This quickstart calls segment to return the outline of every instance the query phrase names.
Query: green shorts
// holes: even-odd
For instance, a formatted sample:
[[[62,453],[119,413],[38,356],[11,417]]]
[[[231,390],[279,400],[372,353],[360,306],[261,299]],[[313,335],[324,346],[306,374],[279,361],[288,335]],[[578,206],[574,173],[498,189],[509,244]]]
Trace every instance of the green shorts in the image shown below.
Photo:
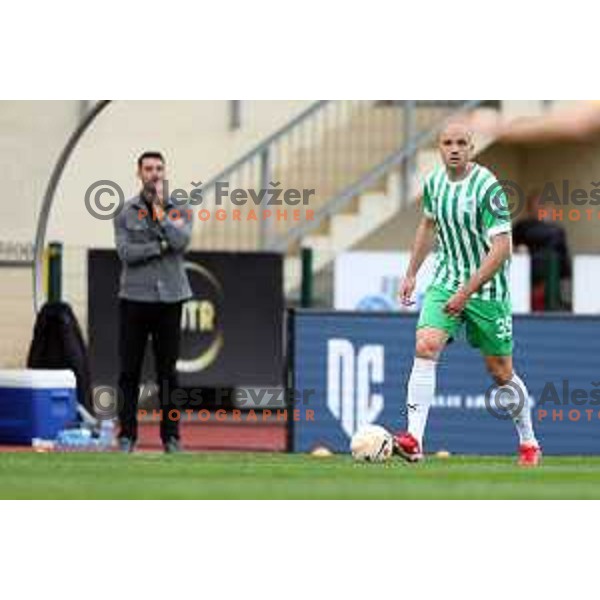
[[[450,338],[455,338],[464,322],[466,329],[466,337],[471,346],[480,349],[484,356],[504,356],[511,355],[513,347],[512,330],[512,308],[510,302],[484,300],[477,298],[472,298],[468,301],[462,314],[458,317],[450,316],[443,310],[446,304],[453,294],[450,290],[435,286],[430,286],[427,290],[416,329],[429,327],[446,331]]]

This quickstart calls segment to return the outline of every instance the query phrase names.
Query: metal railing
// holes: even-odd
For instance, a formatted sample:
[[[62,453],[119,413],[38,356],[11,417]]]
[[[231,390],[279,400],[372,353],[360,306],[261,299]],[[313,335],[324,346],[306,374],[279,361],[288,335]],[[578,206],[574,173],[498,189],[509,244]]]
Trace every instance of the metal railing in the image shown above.
[[[307,134],[305,127],[313,115],[323,109],[330,101],[315,101],[305,110],[216,175],[202,184],[202,203],[201,208],[210,214],[208,222],[195,226],[193,246],[205,249],[232,249],[267,248],[268,227],[258,221],[255,227],[247,226],[248,221],[236,221],[233,212],[230,216],[230,222],[217,220],[216,211],[222,207],[218,195],[226,186],[229,193],[236,189],[255,190],[268,189],[271,180],[273,164],[276,156],[281,160],[282,156],[283,140],[287,143],[288,150]],[[234,206],[233,210],[238,210],[240,218],[244,211],[247,218],[250,208],[257,209],[253,201],[246,209]],[[227,201],[224,208],[231,208],[231,202]]]
[[[401,168],[401,184],[402,188],[400,196],[404,201],[408,200],[412,181],[414,177],[416,155],[420,148],[426,147],[434,141],[444,123],[450,115],[446,115],[429,128],[423,131],[416,130],[412,111],[416,111],[416,105],[407,101],[404,108],[407,112],[405,145],[388,156],[380,163],[365,173],[355,181],[342,190],[316,211],[313,219],[300,224],[289,231],[274,243],[274,249],[284,251],[292,244],[300,240],[311,232],[320,228],[323,221],[344,209],[346,205],[362,193],[378,186],[383,187],[382,181],[392,170]],[[477,108],[483,101],[474,101],[465,101],[458,106],[454,107],[451,114],[456,115]]]
[[[202,209],[204,218],[196,219],[193,246],[202,249],[269,250],[284,251],[308,232],[320,227],[324,219],[343,207],[359,193],[392,169],[400,165],[404,174],[402,195],[408,194],[408,175],[414,167],[414,159],[418,148],[432,139],[441,122],[456,111],[477,105],[478,101],[423,102],[419,101],[318,101],[208,181],[202,184]],[[301,196],[308,195],[308,204],[287,205],[283,200],[286,190],[297,190]],[[272,190],[280,190],[277,200]]]

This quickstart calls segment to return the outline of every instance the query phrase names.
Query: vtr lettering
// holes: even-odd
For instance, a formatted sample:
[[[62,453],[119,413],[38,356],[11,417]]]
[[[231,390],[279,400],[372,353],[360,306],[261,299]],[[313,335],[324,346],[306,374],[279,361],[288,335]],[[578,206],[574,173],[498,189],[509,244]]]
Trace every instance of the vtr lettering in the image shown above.
[[[200,301],[194,300],[188,300],[183,306],[181,325],[182,330],[196,333],[209,332],[213,331],[215,327],[215,310],[214,306],[210,301],[204,300]]]
[[[384,347],[380,345],[363,345],[356,354],[353,344],[345,339],[329,339],[328,344],[327,387],[327,404],[330,411],[340,423],[346,435],[351,436],[362,426],[373,423],[377,418],[383,409],[384,401],[382,394],[373,392],[372,388],[373,384],[382,384],[384,380]]]

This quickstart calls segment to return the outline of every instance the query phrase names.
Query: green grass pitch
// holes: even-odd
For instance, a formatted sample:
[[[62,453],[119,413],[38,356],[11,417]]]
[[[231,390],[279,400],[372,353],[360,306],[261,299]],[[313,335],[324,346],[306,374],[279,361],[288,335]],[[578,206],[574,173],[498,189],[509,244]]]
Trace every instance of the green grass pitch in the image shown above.
[[[422,499],[600,498],[600,457],[545,457],[543,465],[536,469],[522,469],[515,466],[513,457],[470,457],[430,458],[422,464],[409,465],[398,459],[376,465],[354,463],[349,456],[316,457],[304,455],[234,453],[165,455],[156,453],[116,454],[0,453],[0,498],[163,499],[239,498],[244,499],[381,499],[407,498]]]

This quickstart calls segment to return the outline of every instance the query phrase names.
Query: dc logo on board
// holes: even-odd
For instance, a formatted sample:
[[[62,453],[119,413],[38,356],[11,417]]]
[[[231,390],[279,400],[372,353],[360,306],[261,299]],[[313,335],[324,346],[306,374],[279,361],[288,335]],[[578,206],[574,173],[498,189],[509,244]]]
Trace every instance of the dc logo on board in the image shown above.
[[[328,344],[327,367],[327,407],[340,424],[346,435],[351,436],[362,426],[374,423],[384,408],[384,399],[381,393],[373,392],[373,386],[384,384],[384,347],[380,345],[364,345],[356,350],[351,341],[344,339],[329,339]]]

